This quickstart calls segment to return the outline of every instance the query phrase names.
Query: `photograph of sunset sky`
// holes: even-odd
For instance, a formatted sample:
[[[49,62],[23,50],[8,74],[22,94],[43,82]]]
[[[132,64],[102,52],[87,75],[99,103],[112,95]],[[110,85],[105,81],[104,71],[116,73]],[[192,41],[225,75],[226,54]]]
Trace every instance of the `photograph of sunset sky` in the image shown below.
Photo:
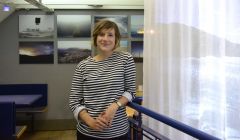
[[[53,42],[19,42],[19,63],[22,64],[53,64],[54,62],[54,49]]]

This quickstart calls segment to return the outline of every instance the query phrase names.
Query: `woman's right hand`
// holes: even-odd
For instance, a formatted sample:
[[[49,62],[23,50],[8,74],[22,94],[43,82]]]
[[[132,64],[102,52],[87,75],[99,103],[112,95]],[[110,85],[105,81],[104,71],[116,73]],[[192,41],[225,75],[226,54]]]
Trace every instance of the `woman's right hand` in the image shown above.
[[[93,130],[104,131],[102,130],[108,127],[108,121],[103,118],[103,117],[100,116],[95,119],[91,117],[90,121],[88,122],[86,122],[90,128],[95,129]]]
[[[101,131],[106,128],[108,127],[108,121],[105,119],[100,115],[96,118],[95,119],[89,115],[87,111],[85,110],[84,110],[80,112],[79,115],[81,119],[82,120],[91,128],[95,130]]]

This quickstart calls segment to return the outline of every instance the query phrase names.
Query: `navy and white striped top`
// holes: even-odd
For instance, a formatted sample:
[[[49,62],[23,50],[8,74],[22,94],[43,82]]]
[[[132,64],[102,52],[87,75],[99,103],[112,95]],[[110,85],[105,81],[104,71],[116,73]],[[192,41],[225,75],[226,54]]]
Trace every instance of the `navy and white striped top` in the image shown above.
[[[101,112],[105,111],[108,106],[112,103],[117,101],[121,96],[125,96],[130,102],[134,96],[135,98],[135,93],[136,87],[135,83],[136,77],[136,70],[134,61],[132,57],[129,53],[123,52],[114,52],[111,56],[106,59],[102,61],[95,61],[92,57],[88,57],[88,58],[80,62],[77,66],[73,78],[71,92],[69,98],[69,105],[74,114],[74,115],[78,122],[77,127],[78,131],[84,134],[92,137],[101,138],[112,138],[127,134],[129,126],[127,117],[125,107],[122,107],[118,109],[113,120],[111,128],[107,128],[102,131],[98,131],[94,130],[89,127],[82,121],[78,119],[78,114],[82,109],[86,109],[89,114],[94,118],[98,117]]]

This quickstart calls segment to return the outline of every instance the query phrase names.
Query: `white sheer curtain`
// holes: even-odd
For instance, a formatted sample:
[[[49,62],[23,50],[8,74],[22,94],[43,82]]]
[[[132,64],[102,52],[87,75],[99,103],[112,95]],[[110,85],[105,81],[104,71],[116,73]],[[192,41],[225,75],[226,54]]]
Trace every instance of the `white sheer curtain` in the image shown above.
[[[145,0],[144,7],[144,24],[145,28],[144,41],[144,71],[143,86],[144,84],[143,106],[180,121],[193,127],[223,139],[232,140],[240,140],[240,7],[240,0]],[[150,127],[173,139],[193,139],[151,119],[144,117],[144,123]]]

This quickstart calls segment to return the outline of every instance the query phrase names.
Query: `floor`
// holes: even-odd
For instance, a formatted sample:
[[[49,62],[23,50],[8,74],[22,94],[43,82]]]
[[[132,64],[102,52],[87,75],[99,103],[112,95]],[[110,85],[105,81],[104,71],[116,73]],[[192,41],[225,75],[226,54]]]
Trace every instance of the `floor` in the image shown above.
[[[76,130],[65,130],[63,131],[37,131],[33,133],[27,132],[22,136],[21,136],[20,140],[76,140]]]
[[[19,140],[76,140],[76,130],[66,130],[62,131],[36,131],[32,133],[28,131],[24,132],[24,133],[20,138]],[[127,112],[128,116],[133,116],[133,113],[134,115],[136,111],[130,108],[127,108]]]

